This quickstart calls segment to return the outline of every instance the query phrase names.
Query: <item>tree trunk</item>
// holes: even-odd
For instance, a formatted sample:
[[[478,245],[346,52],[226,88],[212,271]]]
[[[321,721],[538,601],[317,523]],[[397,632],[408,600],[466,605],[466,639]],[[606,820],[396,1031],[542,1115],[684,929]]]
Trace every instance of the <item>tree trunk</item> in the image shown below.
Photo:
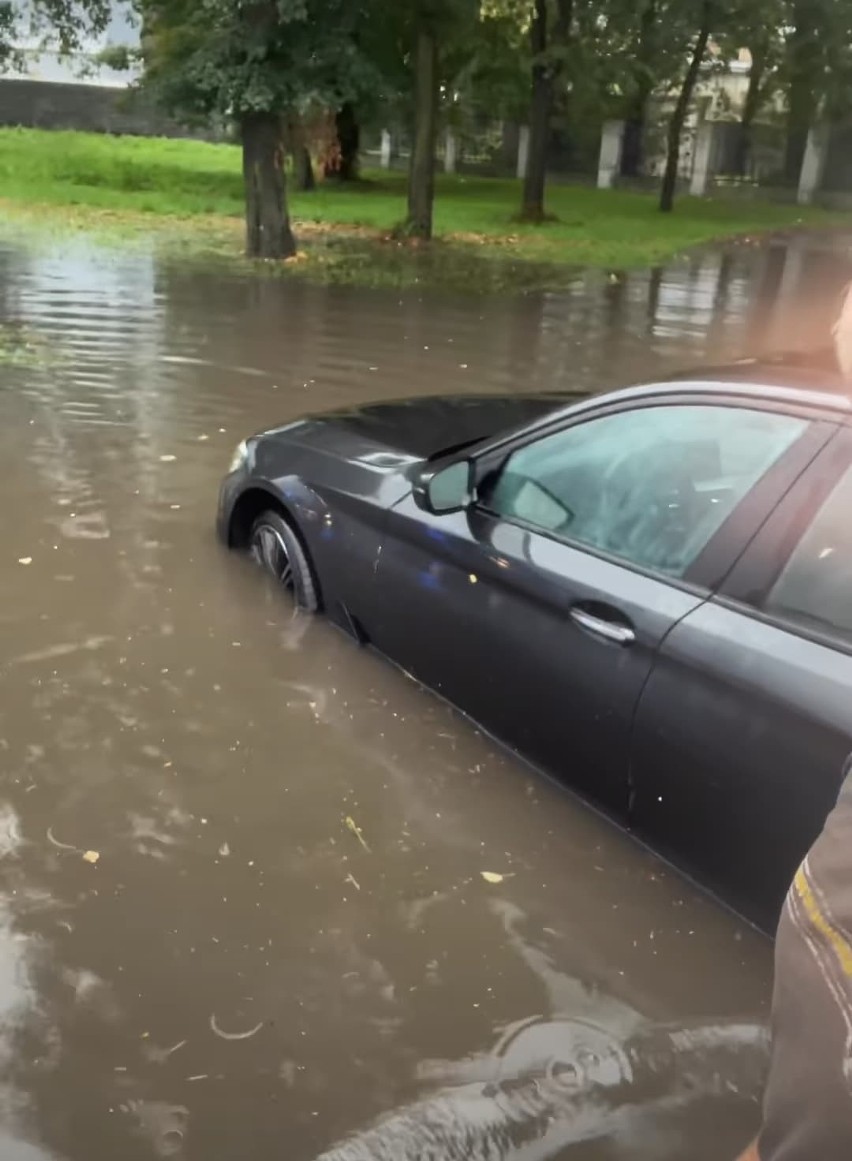
[[[654,87],[652,68],[655,54],[655,40],[657,13],[657,0],[648,0],[641,15],[636,61],[635,92],[630,103],[625,123],[622,153],[621,176],[635,178],[641,176],[644,160],[644,142],[648,102]]]
[[[414,145],[411,156],[408,195],[408,212],[405,229],[409,236],[427,240],[432,237],[434,192],[434,174],[437,137],[438,83],[437,40],[433,30],[426,21],[421,21],[417,34],[415,73],[415,122]]]
[[[701,25],[694,46],[690,63],[669,124],[666,165],[661,189],[660,210],[665,213],[671,212],[673,208],[679,168],[681,136],[708,43],[715,13],[713,0],[703,0],[702,8]]]
[[[550,67],[544,55],[548,48],[547,0],[534,0],[534,12],[530,32],[530,42],[533,59],[531,100],[529,121],[530,129],[527,168],[524,182],[520,218],[525,221],[540,222],[546,217],[544,204],[548,145],[553,94],[553,80]]]
[[[621,176],[628,178],[637,178],[641,175],[644,158],[645,114],[645,101],[640,104],[638,98],[629,117],[625,120],[622,151],[621,168]]]
[[[313,192],[316,188],[316,181],[310,152],[305,144],[295,146],[292,152],[293,162],[293,179],[295,188],[302,192]]]
[[[815,98],[811,82],[805,77],[794,77],[790,83],[788,99],[789,104],[784,164],[784,178],[787,183],[793,186],[798,184],[806,148],[808,134],[815,114]]]
[[[310,152],[307,145],[307,137],[304,126],[298,114],[293,113],[285,120],[285,128],[287,149],[292,159],[293,167],[293,187],[302,192],[310,192],[316,189],[316,182]]]
[[[252,258],[281,259],[295,255],[296,247],[288,216],[283,159],[282,125],[280,116],[273,113],[246,114],[241,122],[246,209],[246,254]]]
[[[355,181],[359,178],[360,127],[354,107],[351,102],[346,102],[335,115],[335,126],[339,151],[334,167],[326,166],[325,177],[345,182]]]
[[[735,174],[744,177],[748,175],[752,154],[752,137],[753,125],[764,96],[763,84],[767,69],[768,59],[768,45],[762,44],[750,47],[752,62],[748,88],[741,118],[734,162]]]
[[[817,41],[815,22],[817,17],[812,0],[797,0],[794,17],[795,27],[788,41],[788,71],[789,77],[787,131],[784,165],[784,176],[787,183],[794,186],[798,184],[806,147],[808,134],[816,111],[816,76],[820,61],[820,48]]]

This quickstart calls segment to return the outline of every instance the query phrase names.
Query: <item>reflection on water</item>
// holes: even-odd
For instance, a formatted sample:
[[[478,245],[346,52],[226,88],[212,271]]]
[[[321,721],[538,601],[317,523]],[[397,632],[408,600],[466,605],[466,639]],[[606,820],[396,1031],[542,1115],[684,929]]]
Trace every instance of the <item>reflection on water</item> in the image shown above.
[[[47,364],[0,372],[0,460],[5,498],[0,621],[0,893],[0,1154],[5,1160],[313,1158],[393,1114],[396,1126],[418,1131],[440,1102],[445,1125],[504,1145],[493,1157],[708,1158],[733,1153],[754,1126],[758,1080],[750,1062],[696,1029],[754,1028],[767,1012],[769,947],[612,827],[490,744],[444,706],[322,624],[295,617],[255,570],[219,550],[210,532],[216,487],[234,443],[247,432],[319,407],[415,393],[597,387],[759,349],[820,342],[848,271],[842,248],[805,246],[709,253],[655,273],[579,281],[569,293],[512,300],[454,301],[213,276],[73,243],[63,250],[0,249],[0,310],[50,346]],[[643,1083],[611,1085],[613,1061]],[[499,1075],[481,1071],[509,1043]]]
[[[631,1156],[659,1156],[658,1125],[698,1103],[737,1092],[757,1093],[768,1056],[768,1034],[759,1024],[727,1024],[694,1028],[643,1027],[622,1044],[605,1029],[571,1019],[532,1020],[509,1029],[490,1056],[464,1066],[471,1078],[380,1119],[376,1126],[346,1140],[322,1156],[321,1161],[418,1161],[425,1156],[474,1161],[543,1161],[602,1139]]]

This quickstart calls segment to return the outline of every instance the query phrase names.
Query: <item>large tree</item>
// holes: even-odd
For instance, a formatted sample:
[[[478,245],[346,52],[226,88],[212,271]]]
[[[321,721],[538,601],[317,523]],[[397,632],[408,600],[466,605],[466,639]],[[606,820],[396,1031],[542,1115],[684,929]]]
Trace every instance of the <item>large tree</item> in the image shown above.
[[[681,141],[685,124],[708,47],[714,23],[718,16],[717,0],[689,0],[693,7],[696,24],[688,65],[670,118],[667,135],[667,152],[661,191],[660,208],[662,212],[670,212],[673,208],[680,158]]]
[[[540,222],[546,217],[545,196],[548,151],[554,102],[559,88],[566,89],[566,68],[570,55],[575,0],[532,0],[529,28],[530,48],[532,58],[529,124],[529,153],[523,188],[520,216],[523,221]]]
[[[479,5],[477,0],[408,0],[408,58],[412,64],[413,88],[413,140],[409,173],[408,204],[404,232],[411,237],[427,240],[432,237],[434,194],[434,172],[441,93],[446,57],[456,38],[466,39],[477,15]],[[401,7],[407,0],[398,0]]]
[[[826,66],[826,52],[823,33],[827,6],[823,0],[796,0],[792,7],[792,24],[787,41],[786,67],[787,79],[787,132],[783,174],[790,184],[797,184],[804,155],[807,136],[815,117],[821,85],[821,76]]]
[[[781,67],[784,55],[785,31],[791,0],[729,0],[718,16],[713,32],[713,39],[723,59],[734,61],[745,48],[750,56],[749,81],[740,114],[734,159],[734,172],[745,177],[751,170],[754,126],[758,116],[778,93],[782,85]]]
[[[639,8],[632,68],[628,71],[625,98],[625,121],[622,160],[622,174],[626,177],[637,177],[642,172],[648,108],[651,95],[661,80],[660,43],[664,39],[661,18],[664,14],[660,0],[645,0]]]
[[[410,236],[426,240],[431,239],[433,226],[434,172],[437,137],[439,90],[439,74],[438,70],[439,36],[438,14],[426,3],[417,5],[414,22],[414,132],[409,172],[408,203],[405,229]]]
[[[697,25],[700,21],[700,0],[595,0],[592,17],[586,19],[583,40],[594,42],[594,55],[586,52],[581,71],[584,76],[597,81],[603,115],[623,120],[625,125],[621,172],[624,177],[637,177],[643,172],[649,114],[653,107],[653,99],[681,93],[691,60]],[[717,12],[713,25],[714,38],[720,29],[721,14]],[[745,0],[729,0],[729,7]]]
[[[372,68],[366,57],[357,50],[355,34],[361,12],[361,0],[139,0],[143,21],[143,54],[146,82],[171,110],[190,119],[229,118],[238,124],[242,143],[246,204],[246,250],[251,257],[284,258],[294,255],[296,248],[288,214],[284,171],[285,129],[295,113],[322,104],[338,109],[372,83]]]
[[[786,87],[787,123],[784,175],[790,184],[797,184],[800,173],[809,131],[819,119],[836,121],[847,117],[852,109],[852,3],[848,0],[787,0],[787,32],[785,58],[780,71]]]

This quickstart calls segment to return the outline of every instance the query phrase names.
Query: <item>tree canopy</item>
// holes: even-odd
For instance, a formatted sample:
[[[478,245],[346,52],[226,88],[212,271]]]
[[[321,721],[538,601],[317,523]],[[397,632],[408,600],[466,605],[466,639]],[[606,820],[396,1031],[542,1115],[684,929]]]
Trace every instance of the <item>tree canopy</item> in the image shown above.
[[[188,119],[228,121],[238,127],[244,147],[248,253],[277,258],[295,252],[287,216],[282,144],[320,112],[336,129],[344,161],[339,174],[356,177],[360,118],[384,110],[409,129],[412,151],[406,233],[423,238],[431,236],[435,154],[439,125],[462,121],[465,109],[529,125],[529,156],[521,209],[528,220],[545,220],[545,181],[551,144],[558,127],[592,136],[604,118],[617,117],[626,123],[622,172],[629,178],[642,172],[649,116],[665,108],[668,121],[664,209],[672,206],[681,140],[697,86],[709,68],[724,69],[743,47],[752,53],[752,73],[742,118],[741,165],[746,166],[753,120],[778,92],[786,94],[787,168],[792,180],[798,171],[808,129],[821,114],[841,115],[852,107],[852,0],[134,0],[141,17],[145,83],[175,112]],[[95,27],[106,19],[110,0],[36,0],[34,10],[70,46],[79,34],[82,16]],[[0,35],[3,13],[24,11],[22,3],[0,5]],[[299,149],[306,159],[303,132]]]
[[[211,114],[240,118],[246,114],[277,112],[319,103],[339,105],[375,84],[378,74],[366,55],[359,51],[356,36],[368,5],[361,0],[139,0],[143,28],[142,51],[148,81],[172,107],[186,115],[204,117]]]
[[[9,68],[23,67],[23,57],[21,45],[32,40],[49,40],[61,54],[68,54],[79,48],[84,38],[105,31],[112,13],[112,0],[4,0],[0,5],[0,67]]]
[[[335,109],[381,83],[380,73],[359,43],[369,5],[363,0],[138,0],[142,21],[142,51],[146,84],[175,112],[194,120],[215,117],[232,120],[239,128],[243,142],[247,213],[247,251],[254,256],[274,258],[295,254],[295,244],[289,224],[283,170],[283,140],[285,119],[321,104]]]

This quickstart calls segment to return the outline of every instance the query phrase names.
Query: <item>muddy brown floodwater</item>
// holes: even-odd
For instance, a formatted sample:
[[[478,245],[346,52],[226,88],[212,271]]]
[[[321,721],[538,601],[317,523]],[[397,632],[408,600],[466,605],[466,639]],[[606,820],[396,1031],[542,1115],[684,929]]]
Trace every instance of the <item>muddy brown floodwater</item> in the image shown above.
[[[838,243],[708,253],[655,273],[581,281],[565,295],[486,301],[333,290],[160,266],[147,252],[113,253],[78,240],[58,246],[0,249],[0,310],[38,354],[0,372],[0,466],[3,500],[0,770],[0,1155],[6,1161],[145,1161],[163,1156],[211,1161],[310,1161],[331,1149],[335,1158],[627,1159],[726,1158],[755,1126],[771,966],[771,946],[610,825],[493,745],[437,700],[321,623],[296,618],[259,573],[218,547],[211,532],[217,484],[239,437],[310,409],[413,393],[601,386],[754,349],[811,342],[823,328],[850,267]]]

